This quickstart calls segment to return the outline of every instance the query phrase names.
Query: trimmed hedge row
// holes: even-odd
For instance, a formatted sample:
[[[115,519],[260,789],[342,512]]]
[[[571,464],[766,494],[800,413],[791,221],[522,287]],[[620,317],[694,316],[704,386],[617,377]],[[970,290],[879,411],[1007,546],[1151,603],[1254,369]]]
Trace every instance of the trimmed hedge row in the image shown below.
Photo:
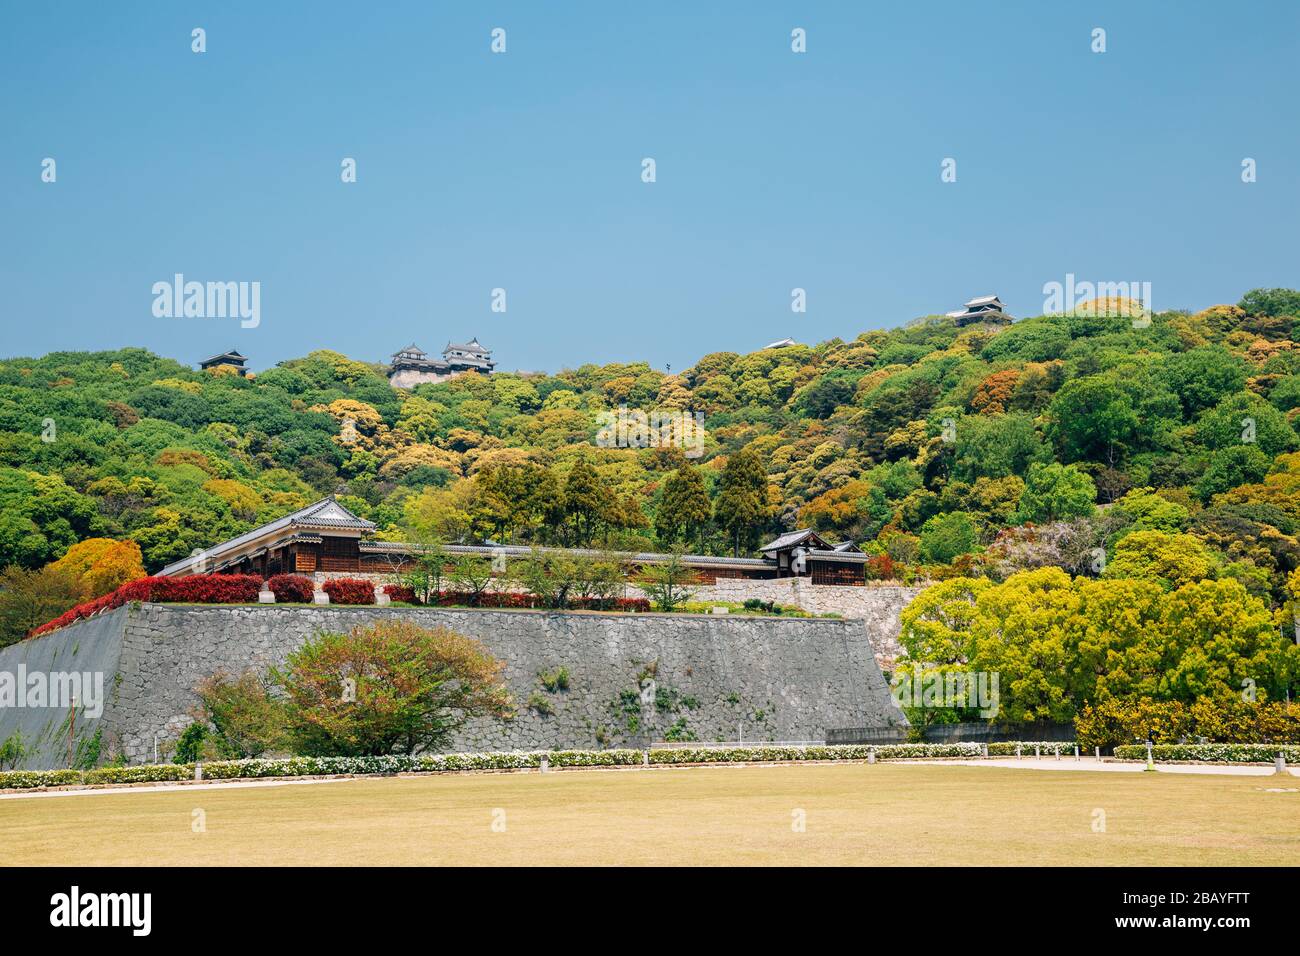
[[[100,613],[134,602],[219,604],[256,604],[264,581],[259,575],[197,574],[181,578],[145,577],[126,583],[107,595],[78,605],[52,620],[32,630],[27,637],[36,637]],[[475,596],[464,592],[446,591],[433,603],[438,606],[461,606],[474,604],[483,608],[538,608],[541,604],[535,596],[510,592],[487,592]],[[321,585],[334,605],[374,605],[374,584],[367,579],[333,578]],[[265,582],[279,603],[312,603],[314,583],[306,577],[286,574],[274,576]],[[644,612],[651,610],[650,602],[643,598],[620,598],[608,603],[585,598],[576,598],[569,601],[572,609]],[[399,585],[387,585],[382,588],[394,601],[416,604],[416,597],[412,589]]]
[[[32,630],[28,637],[34,637],[89,617],[102,611],[114,609],[132,602],[227,604],[242,603],[257,603],[263,580],[258,575],[199,574],[180,578],[147,577],[128,582],[107,595],[78,605],[51,621]]]
[[[441,772],[475,770],[505,770],[538,768],[544,755],[552,767],[636,766],[644,761],[644,751],[632,749],[612,749],[373,756],[367,757],[296,757],[204,762],[201,768],[205,779],[259,778],[346,774],[392,774],[404,772]],[[711,763],[847,760],[866,760],[873,751],[880,760],[937,757],[961,758],[982,756],[982,743],[908,743],[904,744],[789,747],[771,746],[716,748],[667,748],[650,750],[650,763],[661,765]],[[195,764],[160,764],[122,767],[104,767],[93,770],[0,771],[0,789],[22,789],[53,786],[176,781],[194,779]],[[1015,745],[989,744],[991,756],[995,747],[1009,746],[1013,754]],[[1033,743],[1020,745],[1031,752]]]
[[[456,591],[442,591],[433,602],[431,606],[462,606],[475,605],[481,608],[504,609],[545,609],[544,605],[535,595],[516,592],[484,592],[477,595]],[[604,602],[591,598],[575,597],[568,600],[569,609],[586,610],[610,610],[626,612],[647,612],[651,610],[651,603],[646,598],[619,598]],[[398,584],[387,584],[382,589],[392,601],[410,604],[423,604],[411,587]]]
[[[1152,746],[1152,758],[1158,761],[1192,761],[1238,763],[1272,763],[1280,753],[1289,762],[1300,763],[1300,745],[1211,743],[1207,744],[1158,744]],[[1146,760],[1146,748],[1144,744],[1117,746],[1114,751],[1116,758],[1130,760]]]

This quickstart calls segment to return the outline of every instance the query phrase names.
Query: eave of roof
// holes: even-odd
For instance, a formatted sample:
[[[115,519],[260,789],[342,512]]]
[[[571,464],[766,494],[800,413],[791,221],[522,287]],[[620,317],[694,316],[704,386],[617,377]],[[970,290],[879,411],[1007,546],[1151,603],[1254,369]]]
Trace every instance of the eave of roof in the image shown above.
[[[251,530],[203,551],[167,565],[158,573],[162,576],[168,576],[192,567],[199,561],[219,561],[223,556],[237,551],[242,547],[277,533],[299,528],[313,528],[354,530],[360,533],[373,531],[375,527],[373,523],[354,515],[331,496],[313,503],[288,515]],[[347,517],[334,518],[322,517],[318,514],[331,506],[343,512]]]

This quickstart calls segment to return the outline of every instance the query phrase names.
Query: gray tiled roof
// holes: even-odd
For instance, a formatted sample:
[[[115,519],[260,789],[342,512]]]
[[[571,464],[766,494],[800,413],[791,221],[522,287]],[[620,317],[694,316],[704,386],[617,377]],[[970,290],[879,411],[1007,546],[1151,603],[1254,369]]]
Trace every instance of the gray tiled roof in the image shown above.
[[[795,546],[811,538],[816,538],[818,542],[825,543],[816,532],[809,528],[805,528],[783,534],[758,550],[764,553],[776,550],[781,550]]]
[[[219,565],[222,556],[237,550],[242,546],[278,531],[293,528],[315,528],[350,529],[365,532],[374,531],[374,523],[356,516],[330,496],[313,503],[299,510],[207,549],[200,556],[191,556],[169,564],[158,573],[164,577],[192,567],[198,558],[202,557]]]

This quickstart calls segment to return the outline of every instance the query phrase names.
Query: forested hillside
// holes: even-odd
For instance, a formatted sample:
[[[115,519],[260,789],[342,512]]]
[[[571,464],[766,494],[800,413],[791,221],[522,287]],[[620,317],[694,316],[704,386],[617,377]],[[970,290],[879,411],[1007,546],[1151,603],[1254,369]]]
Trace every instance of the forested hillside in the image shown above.
[[[767,535],[807,524],[881,554],[869,573],[906,579],[971,574],[1001,580],[1019,569],[1057,565],[1074,574],[1147,576],[1169,583],[1190,573],[1233,579],[1275,608],[1288,600],[1286,577],[1300,564],[1300,440],[1292,423],[1300,405],[1299,292],[1256,289],[1238,304],[1154,315],[1150,320],[1079,313],[973,324],[933,316],[845,341],[702,356],[690,370],[669,375],[639,363],[584,366],[550,375],[472,374],[405,392],[389,387],[382,368],[319,350],[248,378],[197,371],[140,349],[10,359],[0,363],[0,565],[40,570],[86,538],[136,542],[148,571],[332,492],[385,534],[573,543],[745,553]],[[702,412],[707,435],[702,456],[692,461],[678,448],[598,448],[599,413],[620,407]],[[107,542],[64,559],[82,577],[98,564]],[[7,588],[23,586],[11,570]]]

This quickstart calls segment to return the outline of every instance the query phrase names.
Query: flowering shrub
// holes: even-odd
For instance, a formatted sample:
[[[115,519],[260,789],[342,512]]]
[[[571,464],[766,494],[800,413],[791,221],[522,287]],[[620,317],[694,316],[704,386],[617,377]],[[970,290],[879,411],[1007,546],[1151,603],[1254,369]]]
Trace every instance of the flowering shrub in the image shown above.
[[[314,586],[312,580],[304,576],[289,574],[281,574],[270,577],[266,583],[267,588],[274,593],[277,602],[284,603],[309,603],[313,602]]]
[[[651,763],[670,764],[841,760],[866,760],[873,751],[877,759],[907,759],[931,757],[961,758],[982,756],[982,745],[978,743],[908,743],[903,744],[869,745],[785,746],[755,746],[751,747],[658,749],[650,751]]]
[[[1077,743],[1073,741],[1022,741],[1018,742],[999,742],[987,744],[989,757],[1000,756],[1016,756],[1018,752],[1022,756],[1033,756],[1037,747],[1041,756],[1073,756]]]
[[[323,590],[327,593],[332,604],[351,605],[368,605],[374,603],[374,586],[370,581],[359,579],[337,578],[328,580],[323,585]]]
[[[256,603],[262,579],[255,575],[202,574],[179,578],[150,577],[134,580],[99,598],[76,606],[53,620],[33,630],[29,636],[34,637],[62,627],[101,612],[139,601],[169,603]]]
[[[205,779],[261,778],[324,775],[536,769],[545,755],[551,767],[635,766],[644,763],[644,751],[631,749],[610,749],[333,757],[302,756],[203,762],[202,774]],[[954,758],[981,757],[982,743],[910,743],[887,745],[706,747],[650,750],[650,763],[660,765],[753,762],[867,760],[873,751],[877,760],[927,758]],[[165,764],[122,767],[104,767],[94,770],[0,771],[0,789],[25,789],[54,786],[189,780],[195,776],[195,764]],[[1049,742],[1041,746],[1061,746],[1063,755],[1073,743]],[[1291,748],[1287,758],[1300,761],[1300,748]],[[989,744],[991,755],[995,747],[1010,747],[1013,754],[1016,744]],[[1032,752],[1033,742],[1019,744],[1027,752]],[[1250,758],[1272,760],[1273,747],[1267,756]]]
[[[1217,744],[1157,744],[1152,747],[1152,759],[1160,761],[1195,761],[1241,763],[1261,762],[1270,764],[1280,753],[1287,761],[1300,763],[1300,746],[1269,744]],[[1114,753],[1119,760],[1146,760],[1146,748],[1144,744],[1116,746]]]

